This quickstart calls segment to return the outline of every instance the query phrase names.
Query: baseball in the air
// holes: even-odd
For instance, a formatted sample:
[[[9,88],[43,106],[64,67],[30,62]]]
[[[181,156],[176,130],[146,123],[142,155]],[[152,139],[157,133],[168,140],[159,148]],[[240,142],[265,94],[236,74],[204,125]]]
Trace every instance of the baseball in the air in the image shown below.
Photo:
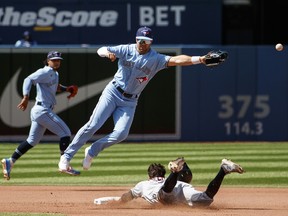
[[[284,47],[283,46],[281,43],[277,43],[279,44],[276,44],[275,49],[278,51],[282,51]]]

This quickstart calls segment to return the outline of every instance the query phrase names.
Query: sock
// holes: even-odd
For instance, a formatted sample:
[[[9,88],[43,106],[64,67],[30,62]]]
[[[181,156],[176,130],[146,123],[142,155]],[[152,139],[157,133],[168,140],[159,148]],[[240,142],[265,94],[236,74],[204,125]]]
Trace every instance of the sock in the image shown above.
[[[65,150],[66,150],[70,143],[70,137],[68,136],[64,137],[63,136],[60,140],[59,145],[60,150],[60,154],[63,155]]]
[[[205,192],[212,200],[214,196],[215,196],[219,189],[225,176],[226,175],[224,171],[221,167],[218,173],[214,179],[210,182]]]
[[[12,155],[11,160],[12,158],[13,163],[17,162],[15,161],[17,160],[23,155],[30,149],[34,146],[30,145],[27,141],[25,141],[21,143],[16,149]]]

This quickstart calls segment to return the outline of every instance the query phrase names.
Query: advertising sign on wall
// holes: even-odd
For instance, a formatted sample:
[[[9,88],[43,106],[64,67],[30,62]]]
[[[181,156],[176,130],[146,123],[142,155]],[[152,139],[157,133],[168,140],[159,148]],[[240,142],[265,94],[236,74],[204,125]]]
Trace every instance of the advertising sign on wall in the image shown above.
[[[141,26],[146,26],[150,27],[154,30],[155,40],[153,44],[220,44],[222,27],[221,20],[221,16],[222,0],[180,0],[176,1],[168,0],[164,1],[158,0],[151,1],[143,0],[142,1],[116,0],[98,1],[84,0],[80,1],[72,0],[63,0],[59,1],[53,0],[48,1],[40,0],[27,0],[24,4],[22,0],[1,0],[0,13],[1,44],[14,44],[22,35],[24,31],[28,30],[39,45],[54,44],[81,44],[86,46],[90,44],[114,44],[131,42],[135,42],[135,32]],[[206,24],[209,24],[209,31]]]

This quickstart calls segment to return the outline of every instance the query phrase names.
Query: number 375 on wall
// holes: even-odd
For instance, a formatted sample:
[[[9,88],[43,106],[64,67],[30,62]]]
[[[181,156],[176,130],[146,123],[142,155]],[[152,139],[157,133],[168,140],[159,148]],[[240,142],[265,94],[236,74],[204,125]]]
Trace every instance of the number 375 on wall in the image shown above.
[[[239,119],[244,118],[246,115],[248,110],[252,105],[253,111],[253,117],[260,119],[266,118],[269,114],[270,112],[269,99],[269,95],[256,95],[255,99],[253,101],[251,95],[237,95],[235,99],[235,101],[232,96],[227,95],[223,95],[219,97],[219,100],[221,108],[220,112],[218,113],[218,117],[222,119],[227,119],[233,117],[233,115]],[[237,106],[237,113],[235,110],[234,106]]]
[[[230,119],[228,118],[239,119],[235,122],[226,122],[224,125],[226,134],[229,135],[234,134],[238,135],[242,134],[251,135],[259,135],[263,134],[264,130],[264,124],[260,121],[269,116],[270,112],[269,99],[269,95],[256,95],[254,98],[250,95],[238,95],[234,98],[229,95],[223,95],[219,97],[220,106],[220,110],[218,113],[218,117],[221,119]],[[246,121],[239,121],[242,120],[247,117]],[[251,115],[247,116],[248,110]],[[257,122],[253,120],[258,119]]]

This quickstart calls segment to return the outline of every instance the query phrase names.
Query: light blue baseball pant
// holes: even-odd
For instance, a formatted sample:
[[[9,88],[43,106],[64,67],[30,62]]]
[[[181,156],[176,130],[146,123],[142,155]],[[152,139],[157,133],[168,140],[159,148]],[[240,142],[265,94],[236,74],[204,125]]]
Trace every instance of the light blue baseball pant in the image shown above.
[[[91,147],[89,151],[89,155],[93,157],[97,156],[102,150],[122,141],[127,138],[130,128],[132,124],[137,104],[137,98],[126,98],[116,89],[114,85],[110,82],[106,87],[103,92],[89,120],[77,133],[71,143],[65,151],[64,156],[70,161],[78,151],[102,126],[107,120],[113,114],[114,128],[112,132],[106,136],[92,143]]]
[[[35,105],[31,110],[31,125],[29,135],[27,139],[27,141],[30,145],[34,146],[39,143],[43,136],[46,130],[47,129],[61,138],[64,137],[71,136],[71,132],[67,125],[66,124],[59,116],[54,113],[52,109],[46,107],[38,106],[40,105]]]

